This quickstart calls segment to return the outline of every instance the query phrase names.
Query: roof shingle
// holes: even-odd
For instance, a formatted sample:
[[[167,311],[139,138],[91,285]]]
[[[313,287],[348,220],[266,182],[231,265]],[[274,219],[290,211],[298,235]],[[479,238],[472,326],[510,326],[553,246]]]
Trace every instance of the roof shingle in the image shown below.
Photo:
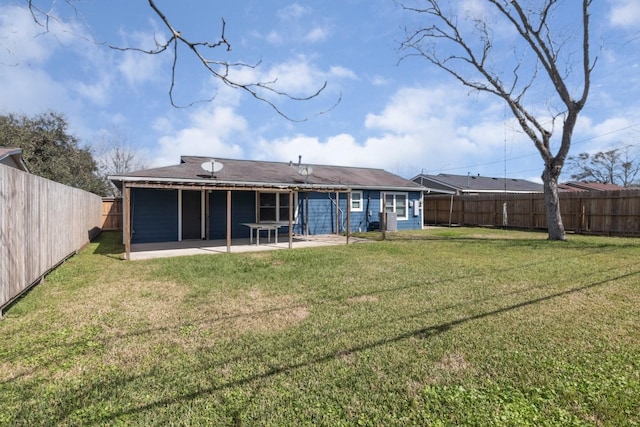
[[[359,187],[366,188],[375,187],[389,189],[400,188],[419,191],[422,187],[416,183],[381,169],[338,166],[301,164],[313,171],[307,176],[299,173],[299,166],[294,161],[290,163],[216,158],[215,161],[223,165],[222,169],[212,174],[202,168],[202,164],[212,161],[210,157],[188,156],[181,156],[181,164],[133,172],[117,176],[108,177],[114,181],[138,181],[146,179],[147,181],[162,180],[176,183],[194,181],[208,181],[228,184],[300,187],[309,186],[338,187]]]

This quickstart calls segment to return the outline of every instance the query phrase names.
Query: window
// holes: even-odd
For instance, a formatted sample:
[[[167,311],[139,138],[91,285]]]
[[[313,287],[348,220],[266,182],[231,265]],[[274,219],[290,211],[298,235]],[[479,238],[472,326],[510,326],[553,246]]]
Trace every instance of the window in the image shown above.
[[[271,221],[282,222],[289,222],[289,193],[274,193],[260,192],[258,195],[258,222],[267,222]],[[294,219],[296,216],[294,211]]]
[[[397,216],[397,219],[408,219],[408,193],[385,193],[385,209],[387,213],[391,213],[395,212]]]
[[[351,194],[351,206],[350,210],[353,212],[362,212],[363,210],[363,195],[362,191],[352,191]]]
[[[272,221],[277,221],[277,193],[259,193],[259,222]]]

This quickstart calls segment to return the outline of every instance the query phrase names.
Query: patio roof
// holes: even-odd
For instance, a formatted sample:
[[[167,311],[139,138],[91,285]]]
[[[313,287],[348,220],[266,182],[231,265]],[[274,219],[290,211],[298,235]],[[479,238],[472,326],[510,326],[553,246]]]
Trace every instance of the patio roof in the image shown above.
[[[322,165],[314,165],[290,162],[275,162],[227,159],[213,159],[209,157],[181,156],[181,164],[144,170],[120,175],[109,176],[110,180],[121,189],[125,182],[128,187],[184,188],[251,189],[309,190],[314,191],[348,191],[353,188],[364,189],[381,189],[391,191],[421,191],[423,187],[416,183],[381,169]],[[204,168],[215,169],[213,173]]]

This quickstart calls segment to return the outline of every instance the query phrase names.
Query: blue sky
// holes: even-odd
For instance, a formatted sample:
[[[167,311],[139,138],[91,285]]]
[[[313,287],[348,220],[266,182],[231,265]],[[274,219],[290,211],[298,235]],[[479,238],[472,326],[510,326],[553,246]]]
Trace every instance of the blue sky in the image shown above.
[[[285,114],[305,122],[287,121],[268,106],[241,92],[225,87],[207,73],[186,50],[180,51],[174,96],[177,103],[185,105],[214,96],[212,102],[199,102],[184,108],[172,108],[168,96],[172,58],[111,50],[107,45],[153,47],[154,39],[165,40],[167,33],[145,0],[79,1],[77,14],[63,2],[57,2],[55,12],[58,18],[45,34],[25,9],[25,1],[0,1],[0,112],[32,115],[49,110],[65,114],[71,130],[84,144],[97,146],[108,135],[116,135],[144,157],[149,166],[176,164],[181,155],[296,162],[301,155],[304,163],[378,167],[409,178],[423,172],[517,177],[539,181],[543,163],[532,142],[523,135],[499,99],[472,92],[421,58],[400,60],[404,25],[414,25],[416,17],[398,8],[392,0],[333,0],[315,1],[245,0],[234,2],[157,0],[157,4],[182,34],[194,41],[216,40],[220,34],[222,17],[226,22],[226,36],[232,46],[231,52],[215,51],[219,59],[260,65],[240,71],[237,78],[258,81],[276,81],[277,88],[296,96],[309,95],[327,82],[327,88],[313,101],[292,103],[273,98]],[[593,52],[598,58],[589,99],[577,126],[571,153],[592,152],[640,143],[640,3],[636,0],[595,0],[592,13]],[[462,0],[452,4],[466,12],[482,9],[483,0]],[[577,16],[569,14],[561,17],[569,29]],[[38,0],[38,4],[49,9],[52,0]]]

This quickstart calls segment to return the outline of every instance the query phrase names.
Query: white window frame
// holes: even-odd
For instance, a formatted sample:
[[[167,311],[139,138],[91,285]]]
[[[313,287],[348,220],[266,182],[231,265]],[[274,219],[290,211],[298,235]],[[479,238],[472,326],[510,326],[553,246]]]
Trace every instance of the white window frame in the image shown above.
[[[287,200],[289,196],[289,192],[273,191],[256,191],[256,217],[259,222],[265,222],[260,217],[260,212],[261,208],[260,201],[260,194],[276,194],[276,204],[275,209],[276,217],[275,222],[289,222],[288,212],[286,218],[280,218],[280,201],[281,195],[286,195]],[[294,209],[293,216],[293,223],[297,223],[298,213],[298,193],[294,191],[293,204]]]
[[[409,192],[383,192],[380,199],[380,212],[382,212],[383,200],[382,198],[392,196],[393,198],[391,205],[389,203],[385,203],[385,208],[388,214],[390,212],[397,213],[397,200],[398,196],[404,197],[405,203],[405,216],[396,216],[397,220],[409,220]]]
[[[351,201],[350,211],[353,212],[363,212],[364,209],[363,204],[363,191],[351,191],[351,197],[350,201]],[[354,197],[352,197],[356,194],[360,195],[358,200],[359,202],[359,207],[354,207]]]

